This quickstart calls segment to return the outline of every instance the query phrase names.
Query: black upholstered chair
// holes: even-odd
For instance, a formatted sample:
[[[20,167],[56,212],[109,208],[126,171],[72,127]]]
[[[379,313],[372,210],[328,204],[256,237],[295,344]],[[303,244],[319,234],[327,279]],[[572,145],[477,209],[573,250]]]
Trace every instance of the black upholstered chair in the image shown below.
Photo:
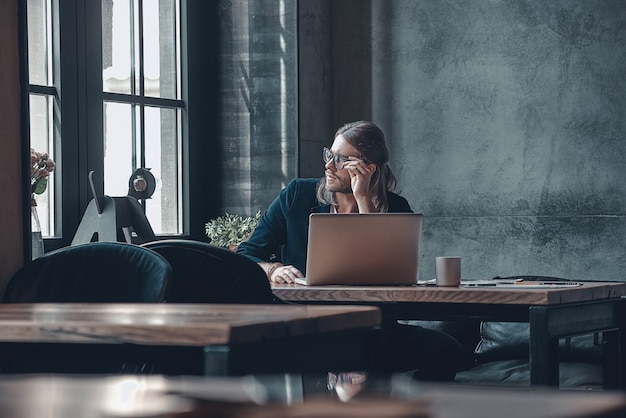
[[[95,242],[63,248],[49,253],[25,265],[10,278],[3,297],[3,303],[163,303],[167,285],[173,273],[169,263],[159,254],[136,245],[116,242]],[[103,345],[38,343],[18,343],[0,346],[0,373],[152,373],[156,362],[139,348],[133,352],[132,346],[112,344]]]
[[[3,296],[3,303],[71,302],[132,303],[152,303],[163,302],[167,285],[173,272],[169,263],[159,254],[137,245],[113,242],[95,242],[59,249],[49,253],[25,265],[10,278]]]
[[[166,298],[166,302],[177,303],[235,303],[258,304],[285,303],[273,294],[268,280],[262,268],[256,263],[244,256],[223,248],[199,241],[176,239],[168,239],[141,244],[162,255],[169,262],[173,269],[173,277],[168,287]]]

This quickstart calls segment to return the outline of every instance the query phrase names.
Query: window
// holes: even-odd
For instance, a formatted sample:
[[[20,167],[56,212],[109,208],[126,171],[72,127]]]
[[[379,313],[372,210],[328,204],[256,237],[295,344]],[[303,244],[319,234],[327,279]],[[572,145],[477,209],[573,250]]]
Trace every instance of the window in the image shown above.
[[[152,197],[141,202],[156,234],[183,234],[182,118],[184,103],[181,97],[181,25],[180,0],[102,0],[100,9],[76,0],[26,0],[27,4],[28,56],[31,147],[41,152],[48,152],[57,163],[57,169],[45,193],[37,196],[38,210],[44,236],[62,240],[48,249],[70,243],[83,211],[73,214],[71,209],[78,203],[83,207],[93,197],[87,183],[89,170],[97,171],[105,192],[109,196],[127,196],[130,177],[137,168],[149,168],[156,179],[156,188]],[[95,84],[90,51],[102,51],[99,81]],[[100,29],[96,34],[92,29],[95,21]],[[100,126],[99,131],[89,130],[92,126]]]
[[[47,152],[56,162],[55,147],[55,131],[53,122],[58,111],[56,104],[58,96],[54,84],[53,37],[50,0],[28,0],[28,41],[29,79],[30,133],[31,147],[40,152]],[[42,236],[52,236],[56,234],[55,215],[55,181],[49,181],[48,186],[45,192],[36,196],[37,210],[41,224]]]
[[[181,121],[183,106],[181,98],[180,21],[180,9],[178,0],[102,0],[102,88],[104,167],[104,193],[111,196],[123,196],[127,194],[129,178],[137,168],[148,168],[158,181],[153,197],[142,201],[149,221],[156,234],[182,234],[182,137]]]

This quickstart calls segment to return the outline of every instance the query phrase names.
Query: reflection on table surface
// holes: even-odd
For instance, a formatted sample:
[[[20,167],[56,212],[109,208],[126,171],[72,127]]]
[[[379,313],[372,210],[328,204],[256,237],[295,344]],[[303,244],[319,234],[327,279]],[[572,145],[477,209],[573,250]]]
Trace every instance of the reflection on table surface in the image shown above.
[[[213,417],[231,418],[298,417],[353,417],[357,418],[380,417],[546,418],[619,417],[626,416],[626,394],[610,392],[570,391],[516,389],[420,383],[401,375],[384,378],[357,373],[345,376],[337,375],[329,380],[329,375],[302,376],[302,390],[293,392],[289,376],[252,376],[219,378],[188,376],[135,375],[99,376],[71,375],[7,375],[0,377],[0,416],[25,418],[46,416],[55,417]]]

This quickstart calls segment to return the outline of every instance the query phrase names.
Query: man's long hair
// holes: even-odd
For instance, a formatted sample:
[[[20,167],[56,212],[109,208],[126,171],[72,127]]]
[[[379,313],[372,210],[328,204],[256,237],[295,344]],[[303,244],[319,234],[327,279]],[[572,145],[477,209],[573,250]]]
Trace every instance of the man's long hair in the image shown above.
[[[378,212],[387,212],[388,208],[387,192],[393,191],[396,186],[396,179],[389,165],[389,153],[383,132],[378,126],[371,122],[367,121],[355,121],[357,122],[348,123],[338,129],[334,137],[341,136],[360,153],[359,157],[377,165],[377,167],[371,178],[369,187],[371,195],[373,196],[373,202]],[[326,182],[322,180],[317,187],[317,197],[320,203],[335,205],[337,204],[334,193],[327,190]]]

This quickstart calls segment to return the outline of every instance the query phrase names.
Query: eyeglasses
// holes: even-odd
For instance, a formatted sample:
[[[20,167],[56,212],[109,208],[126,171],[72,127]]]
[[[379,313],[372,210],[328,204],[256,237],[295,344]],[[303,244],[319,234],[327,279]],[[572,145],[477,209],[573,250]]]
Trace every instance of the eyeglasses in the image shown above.
[[[326,147],[323,147],[323,159],[326,164],[332,160],[334,165],[337,170],[341,170],[344,168],[344,164],[349,161],[349,157],[340,154],[336,154]]]
[[[327,164],[332,160],[334,165],[337,170],[342,170],[346,162],[350,161],[349,156],[345,156],[341,154],[336,154],[326,147],[323,147],[323,161]],[[355,157],[361,159],[366,165],[371,163],[363,157]]]

